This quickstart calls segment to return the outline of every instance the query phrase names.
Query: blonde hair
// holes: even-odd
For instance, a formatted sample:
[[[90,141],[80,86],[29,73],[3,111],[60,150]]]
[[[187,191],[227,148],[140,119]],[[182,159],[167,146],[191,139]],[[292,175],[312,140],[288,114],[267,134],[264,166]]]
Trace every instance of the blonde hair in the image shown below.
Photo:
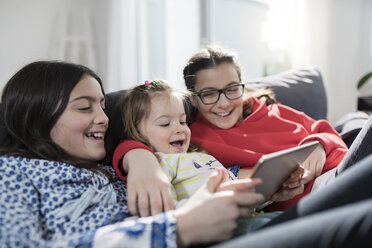
[[[153,148],[147,139],[142,136],[138,128],[141,122],[148,117],[151,109],[151,101],[152,97],[156,94],[165,94],[169,96],[169,97],[173,96],[177,97],[183,101],[186,115],[189,116],[189,110],[187,102],[188,93],[179,91],[173,88],[163,80],[154,80],[149,83],[136,86],[130,89],[129,93],[124,104],[121,112],[121,116],[123,124],[123,134],[126,139],[135,140],[143,143],[153,149]]]

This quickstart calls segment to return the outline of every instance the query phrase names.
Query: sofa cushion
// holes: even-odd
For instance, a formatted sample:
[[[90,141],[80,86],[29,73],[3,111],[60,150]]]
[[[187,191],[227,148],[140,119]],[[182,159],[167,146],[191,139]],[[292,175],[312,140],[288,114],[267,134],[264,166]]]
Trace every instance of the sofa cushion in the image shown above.
[[[327,97],[326,92],[321,74],[316,68],[305,68],[303,69],[290,70],[279,74],[251,80],[246,85],[247,87],[252,89],[263,88],[269,88],[273,90],[278,102],[303,112],[315,119],[327,119]]]

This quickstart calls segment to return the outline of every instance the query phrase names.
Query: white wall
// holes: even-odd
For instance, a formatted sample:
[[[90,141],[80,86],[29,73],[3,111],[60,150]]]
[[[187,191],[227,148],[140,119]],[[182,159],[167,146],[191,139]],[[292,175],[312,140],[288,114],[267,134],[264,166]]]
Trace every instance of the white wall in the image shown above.
[[[0,85],[1,89],[13,74],[24,65],[35,60],[48,59],[48,50],[50,47],[50,40],[53,22],[53,15],[55,15],[55,7],[57,0],[36,0],[32,1],[16,0],[9,1],[5,0],[1,0],[0,3]]]
[[[34,0],[30,1],[24,0],[0,0],[0,85],[1,89],[13,74],[20,68],[28,63],[38,60],[61,59],[58,48],[61,42],[59,39],[61,6],[70,1],[50,0]],[[89,10],[98,13],[90,17],[92,30],[93,42],[92,42],[96,60],[96,65],[92,67],[101,75],[105,76],[106,72],[105,67],[106,57],[103,51],[105,44],[107,25],[106,19],[101,14],[107,15],[106,6],[103,1],[95,0],[91,0]],[[82,9],[80,5],[78,11]]]
[[[328,118],[333,124],[344,115],[357,109],[357,96],[360,94],[372,94],[370,84],[359,92],[356,88],[357,82],[364,73],[372,70],[372,64],[371,47],[372,43],[371,36],[371,27],[372,1],[360,0],[348,1],[350,0],[312,0],[313,15],[315,12],[319,21],[313,23],[311,39],[318,44],[312,48],[319,48],[313,51],[313,64],[317,66],[323,74],[323,78],[326,85],[328,100]]]
[[[209,41],[217,42],[230,48],[236,52],[243,71],[243,78],[257,78],[262,76],[264,71],[265,49],[262,37],[262,30],[265,20],[268,8],[267,5],[257,1],[237,0],[210,0],[210,18],[209,22],[210,28]]]

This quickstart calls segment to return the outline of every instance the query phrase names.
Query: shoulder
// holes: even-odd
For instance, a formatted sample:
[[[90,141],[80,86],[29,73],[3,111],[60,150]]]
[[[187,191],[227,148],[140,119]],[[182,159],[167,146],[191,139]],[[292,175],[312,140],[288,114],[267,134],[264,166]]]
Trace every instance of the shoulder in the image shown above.
[[[270,112],[274,112],[279,114],[293,116],[305,116],[307,115],[303,112],[295,109],[286,105],[280,104],[281,103],[277,103],[275,104],[271,104],[268,108]]]

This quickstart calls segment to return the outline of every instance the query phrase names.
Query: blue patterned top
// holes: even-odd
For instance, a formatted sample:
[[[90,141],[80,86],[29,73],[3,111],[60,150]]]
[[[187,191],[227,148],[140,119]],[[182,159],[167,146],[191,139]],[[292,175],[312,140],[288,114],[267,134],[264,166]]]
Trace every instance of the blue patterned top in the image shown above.
[[[142,218],[131,217],[128,210],[126,199],[126,183],[116,177],[112,168],[107,166],[103,167],[115,176],[115,182],[107,185],[107,178],[103,176],[85,169],[80,169],[66,163],[51,161],[8,156],[0,156],[0,247],[113,247],[117,245],[124,247],[176,247],[176,221],[172,211],[152,217]]]

